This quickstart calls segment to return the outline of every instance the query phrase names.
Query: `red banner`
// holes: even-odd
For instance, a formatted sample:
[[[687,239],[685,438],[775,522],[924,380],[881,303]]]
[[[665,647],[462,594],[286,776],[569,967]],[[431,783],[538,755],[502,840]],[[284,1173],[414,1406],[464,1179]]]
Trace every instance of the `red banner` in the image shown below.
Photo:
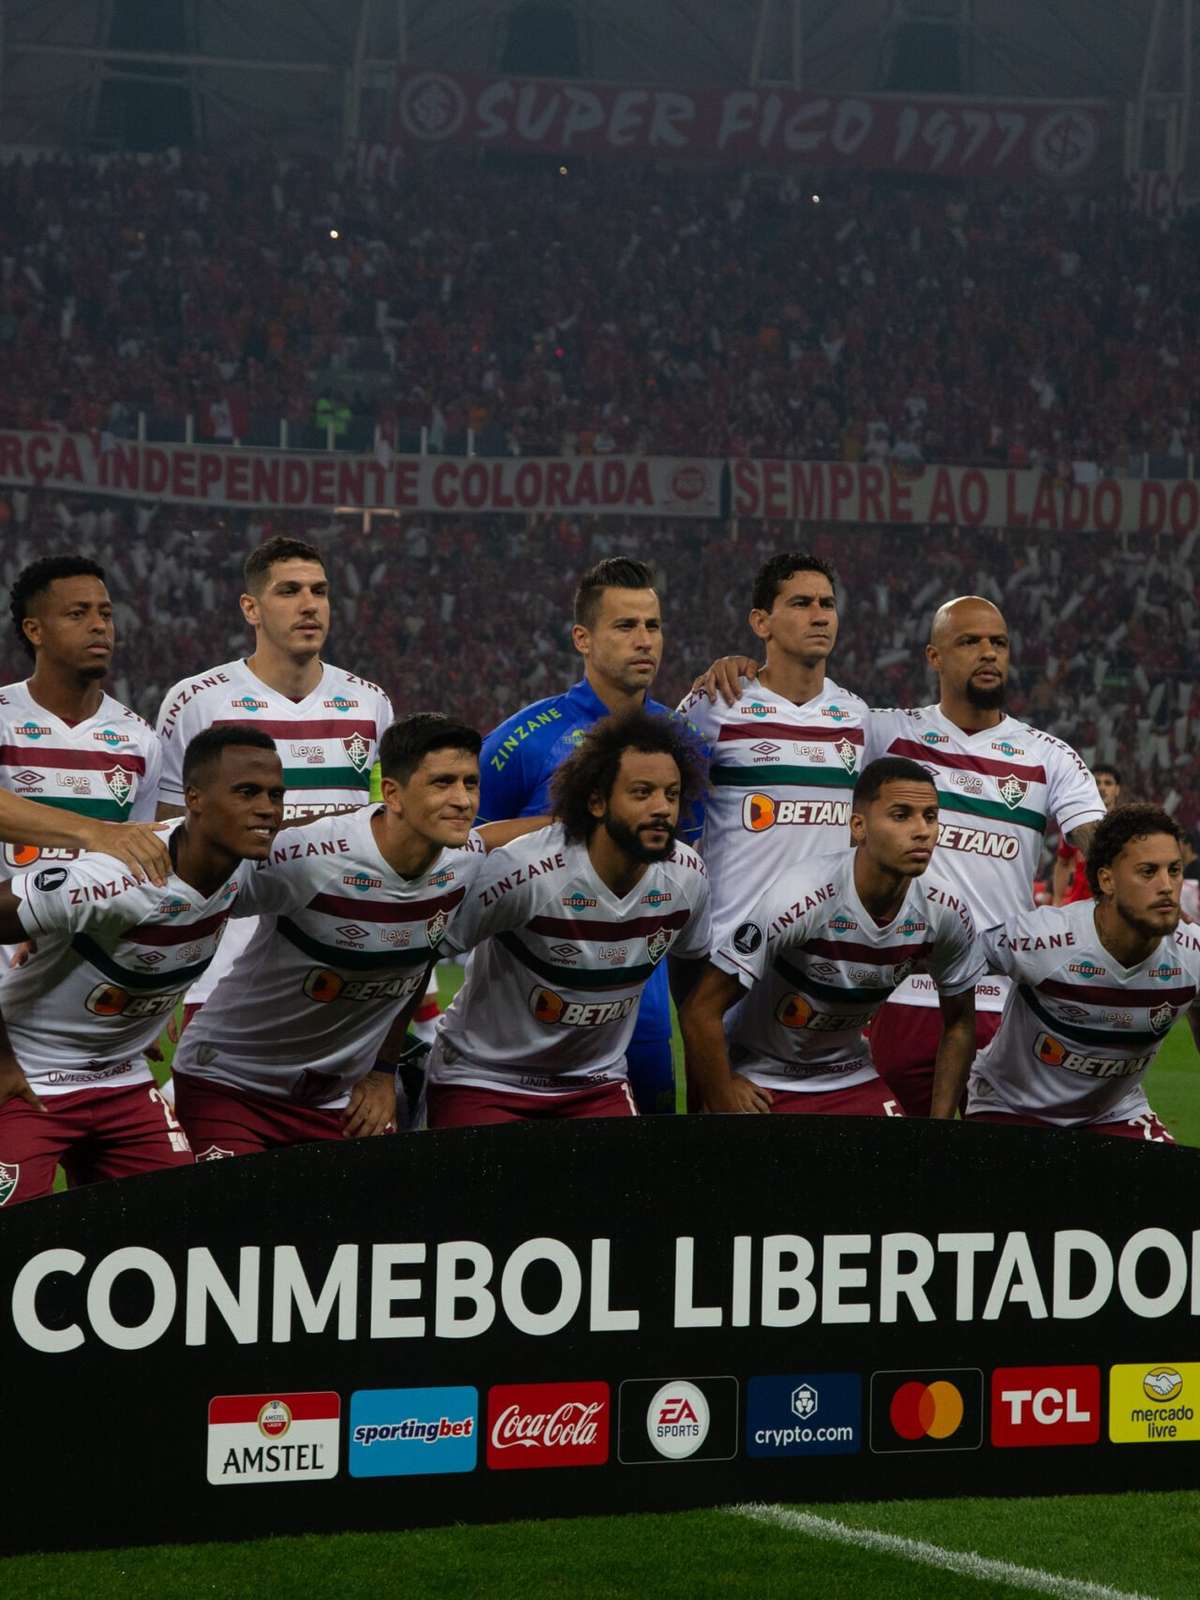
[[[716,516],[720,507],[722,460],[664,457],[477,458],[316,453],[145,443],[48,432],[0,432],[0,485],[41,487],[178,503],[304,510],[417,510],[429,512],[579,512],[589,514],[643,513],[676,516]]]
[[[1082,182],[1096,175],[1112,121],[1111,108],[1103,102],[935,98],[919,96],[806,94],[780,87],[699,90],[404,70],[398,77],[394,133],[397,144],[410,149],[444,143],[571,156],[620,156],[717,161],[746,166],[777,164],[824,169],[867,169],[966,177]]]
[[[848,524],[1025,528],[1054,532],[1127,532],[1188,534],[1200,526],[1200,484],[1193,480],[1098,479],[1090,483],[1066,483],[1036,471],[929,465],[912,474],[868,464],[738,459],[731,463],[731,513],[734,517]]]

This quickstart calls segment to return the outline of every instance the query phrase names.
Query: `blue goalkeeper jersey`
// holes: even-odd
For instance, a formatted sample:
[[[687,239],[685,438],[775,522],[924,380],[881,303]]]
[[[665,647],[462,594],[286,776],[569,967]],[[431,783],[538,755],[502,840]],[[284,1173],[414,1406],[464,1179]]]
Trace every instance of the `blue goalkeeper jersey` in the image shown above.
[[[570,755],[588,729],[610,711],[584,677],[568,691],[527,705],[492,731],[483,742],[479,823],[550,814],[549,786],[554,770]],[[642,992],[634,1041],[669,1038],[671,1030],[666,964],[657,969]],[[702,817],[694,815],[681,822],[678,834],[688,843],[694,842],[702,828]],[[676,716],[668,707],[647,698],[644,708],[653,715]]]

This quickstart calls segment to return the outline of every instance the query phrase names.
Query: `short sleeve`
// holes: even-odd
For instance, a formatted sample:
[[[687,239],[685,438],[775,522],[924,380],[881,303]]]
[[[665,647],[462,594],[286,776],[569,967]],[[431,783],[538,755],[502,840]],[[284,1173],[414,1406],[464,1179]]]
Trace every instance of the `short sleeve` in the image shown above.
[[[286,914],[302,908],[331,876],[341,868],[327,856],[311,856],[307,854],[308,843],[328,837],[345,819],[321,818],[310,824],[285,829],[278,834],[267,859],[245,874],[231,913],[233,917]]]
[[[30,939],[75,933],[111,914],[112,899],[97,901],[79,893],[80,888],[92,882],[94,875],[80,861],[61,865],[49,865],[13,878],[10,886],[19,900],[18,914],[23,927]],[[114,860],[109,865],[119,878],[122,874],[122,865]],[[95,858],[107,862],[108,858]]]
[[[1002,924],[986,929],[979,937],[980,948],[989,972],[1011,976],[1015,976],[1015,967],[1014,954],[1006,936],[1006,931]]]
[[[670,948],[671,955],[683,959],[697,960],[707,958],[711,952],[710,887],[707,878],[698,878],[698,887],[695,895],[690,918]]]
[[[443,955],[460,955],[494,934],[523,926],[532,913],[532,902],[537,892],[536,884],[514,882],[513,867],[519,864],[506,846],[489,853],[482,864],[471,889],[454,913],[449,927],[440,944],[439,953]]]
[[[969,911],[964,907],[960,913],[949,911],[939,930],[930,966],[940,996],[954,996],[972,989],[986,970],[986,963]]]
[[[1073,749],[1057,740],[1048,739],[1047,762],[1049,777],[1047,802],[1050,814],[1058,824],[1065,838],[1074,828],[1103,819],[1106,811],[1095,780],[1082,760]]]
[[[182,712],[170,723],[170,715],[181,686],[175,685],[165,696],[159,711],[156,729],[161,749],[161,760],[157,799],[159,803],[182,807],[184,802],[184,791],[182,781],[182,761],[187,737],[180,724]]]
[[[147,739],[144,755],[145,768],[136,792],[130,814],[131,821],[151,821],[155,819],[160,787],[162,764],[162,745],[156,734]]]
[[[762,979],[766,971],[771,928],[776,915],[778,891],[773,885],[717,948],[713,949],[710,959],[719,969],[738,979],[744,987],[749,988]]]

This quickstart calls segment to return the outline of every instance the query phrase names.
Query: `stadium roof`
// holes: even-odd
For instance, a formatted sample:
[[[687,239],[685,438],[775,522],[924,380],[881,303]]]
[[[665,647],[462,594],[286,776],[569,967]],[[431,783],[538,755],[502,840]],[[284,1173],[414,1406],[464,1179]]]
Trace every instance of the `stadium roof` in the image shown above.
[[[483,73],[497,69],[510,42],[512,0],[71,0],[9,0],[0,10],[0,143],[102,149],[120,141],[121,133],[103,115],[102,101],[113,83],[158,81],[186,89],[202,139],[221,144],[254,132],[278,142],[337,143],[346,135],[349,105],[361,105],[364,126],[385,102],[397,62]],[[1191,0],[893,0],[600,0],[561,0],[577,21],[580,77],[629,82],[730,85],[758,79],[800,84],[807,90],[863,91],[888,87],[900,36],[922,26],[953,30],[963,92],[985,95],[1100,98],[1130,101],[1180,67]],[[1145,86],[1143,76],[1154,15],[1161,20]]]

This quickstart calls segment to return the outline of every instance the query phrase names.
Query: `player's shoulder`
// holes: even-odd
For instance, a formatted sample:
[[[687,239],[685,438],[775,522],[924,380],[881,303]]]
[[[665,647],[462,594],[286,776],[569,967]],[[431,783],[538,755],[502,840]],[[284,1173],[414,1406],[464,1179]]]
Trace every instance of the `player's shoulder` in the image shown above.
[[[867,703],[861,696],[830,679],[826,678],[820,699],[819,714],[827,717],[831,720],[845,720],[845,713],[864,719],[871,711]]]
[[[106,694],[101,703],[100,714],[103,719],[112,722],[117,722],[121,728],[144,744],[156,743],[157,736],[152,726],[134,710]]]
[[[180,679],[168,689],[161,702],[158,720],[158,731],[163,737],[170,738],[181,719],[191,722],[199,718],[203,726],[211,719],[210,709],[214,701],[226,695],[238,682],[244,673],[244,664],[239,658]]]
[[[510,863],[547,862],[546,870],[566,870],[568,866],[566,839],[562,823],[553,822],[546,826],[519,836],[503,846],[489,853],[488,861],[499,864],[503,860]]]
[[[569,690],[531,703],[521,708],[491,730],[484,740],[485,753],[509,744],[513,749],[530,740],[554,739],[560,736],[568,719],[566,702]]]
[[[1073,950],[1078,952],[1097,943],[1093,918],[1094,903],[1089,899],[1060,906],[1029,907],[1005,918],[1003,922],[987,930],[1001,947],[1008,946],[1020,955],[1041,956]]]
[[[696,849],[680,840],[676,839],[666,863],[674,877],[685,880],[698,875],[701,880],[706,880],[708,875],[704,861]]]
[[[40,894],[62,896],[69,907],[100,906],[116,908],[119,901],[123,910],[131,906],[140,915],[152,897],[156,898],[161,891],[153,891],[150,886],[135,880],[122,860],[99,852],[87,852],[70,861],[39,867],[23,876]]]
[[[322,687],[335,697],[339,692],[343,693],[345,698],[355,700],[365,696],[384,701],[390,705],[390,698],[382,687],[371,680],[326,662]]]
[[[1074,766],[1084,775],[1088,775],[1088,769],[1084,761],[1072,746],[1054,734],[1011,718],[1004,730],[1006,739],[1024,741],[1044,759],[1049,759]]]
[[[913,883],[929,921],[936,929],[959,922],[969,929],[972,934],[976,931],[975,922],[968,901],[958,886],[948,878],[942,876],[935,868],[931,868]]]
[[[16,715],[20,715],[28,706],[29,698],[25,680],[18,680],[11,683],[0,686],[0,721],[5,721]]]
[[[685,695],[675,708],[672,714],[689,728],[703,735],[707,731],[736,716],[738,702],[731,708],[719,696],[714,703],[703,690],[694,690]]]
[[[260,868],[285,869],[302,862],[311,868],[314,864],[349,864],[359,851],[360,811],[324,815],[303,823],[279,830],[265,861],[257,864]]]
[[[1173,937],[1174,948],[1193,979],[1200,980],[1200,925],[1193,923],[1180,923]]]

